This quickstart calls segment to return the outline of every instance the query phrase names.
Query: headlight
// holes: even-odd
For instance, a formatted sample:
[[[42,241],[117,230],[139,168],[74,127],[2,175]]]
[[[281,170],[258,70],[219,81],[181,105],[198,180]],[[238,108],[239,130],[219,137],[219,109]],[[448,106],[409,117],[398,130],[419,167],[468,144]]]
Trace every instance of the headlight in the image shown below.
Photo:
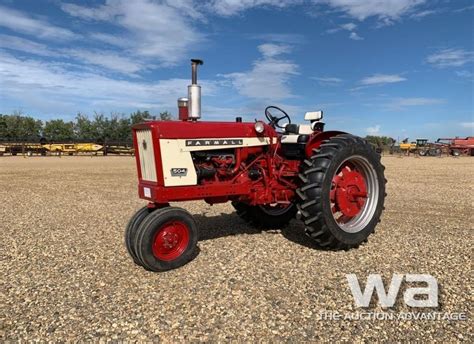
[[[257,121],[255,124],[255,129],[257,133],[263,133],[265,128],[264,125],[264,123],[260,121]]]

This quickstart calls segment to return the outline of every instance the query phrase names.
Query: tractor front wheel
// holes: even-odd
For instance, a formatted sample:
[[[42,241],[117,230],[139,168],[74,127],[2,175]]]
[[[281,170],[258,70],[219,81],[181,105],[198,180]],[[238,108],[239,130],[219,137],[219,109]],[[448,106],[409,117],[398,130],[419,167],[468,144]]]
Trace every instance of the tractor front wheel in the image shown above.
[[[125,234],[125,245],[129,254],[137,265],[141,265],[133,246],[134,239],[139,226],[144,219],[155,209],[149,208],[145,206],[136,212],[129,221],[126,227]]]
[[[147,216],[140,225],[134,239],[134,249],[141,265],[146,269],[153,271],[164,271],[180,267],[184,265],[194,258],[197,247],[198,235],[198,230],[194,219],[190,213],[183,209],[175,207],[169,207],[158,209]]]
[[[235,202],[237,201],[231,203],[239,216],[245,221],[260,228],[277,229],[284,227],[295,217],[297,210],[296,206],[291,203],[287,205],[260,205],[254,206],[241,202]]]
[[[380,161],[380,157],[368,143],[359,137],[343,134],[323,142],[319,148],[314,150],[314,154],[310,159],[303,161],[300,177],[303,185],[296,191],[301,199],[298,205],[301,217],[304,223],[306,232],[319,246],[332,249],[348,249],[354,247],[365,241],[369,235],[373,233],[382,213],[385,195],[385,187],[384,168]]]

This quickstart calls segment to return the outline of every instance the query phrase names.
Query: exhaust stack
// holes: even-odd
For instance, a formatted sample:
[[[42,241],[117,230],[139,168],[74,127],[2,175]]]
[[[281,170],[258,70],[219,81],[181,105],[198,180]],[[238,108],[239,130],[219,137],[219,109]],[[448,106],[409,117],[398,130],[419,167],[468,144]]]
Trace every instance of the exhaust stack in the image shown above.
[[[191,59],[192,71],[192,84],[188,86],[188,113],[189,119],[194,120],[198,120],[201,116],[201,86],[197,84],[197,69],[198,65],[202,65],[204,61],[197,59]]]

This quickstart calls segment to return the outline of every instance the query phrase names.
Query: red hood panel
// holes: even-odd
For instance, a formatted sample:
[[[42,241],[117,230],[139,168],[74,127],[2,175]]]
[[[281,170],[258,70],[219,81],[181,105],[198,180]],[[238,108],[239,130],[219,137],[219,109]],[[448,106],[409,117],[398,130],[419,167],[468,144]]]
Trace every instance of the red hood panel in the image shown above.
[[[244,122],[240,123],[232,122],[204,122],[198,121],[194,122],[186,121],[151,121],[149,122],[141,123],[134,126],[133,129],[137,129],[152,128],[153,132],[160,138],[175,139],[208,138],[229,138],[252,137],[258,137],[254,127],[254,123]],[[265,125],[265,132],[263,136],[276,136],[276,133],[274,129],[268,125]]]

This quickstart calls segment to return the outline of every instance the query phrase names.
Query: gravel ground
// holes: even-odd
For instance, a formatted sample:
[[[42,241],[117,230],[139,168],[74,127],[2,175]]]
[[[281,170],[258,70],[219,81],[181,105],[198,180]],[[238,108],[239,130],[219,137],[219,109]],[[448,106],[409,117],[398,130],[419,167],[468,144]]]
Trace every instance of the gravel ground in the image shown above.
[[[331,252],[315,249],[302,233],[303,227],[296,221],[282,231],[260,232],[248,226],[238,218],[229,204],[210,206],[202,202],[188,202],[179,204],[194,214],[201,230],[200,252],[196,259],[182,268],[164,273],[150,273],[132,263],[123,244],[123,230],[130,216],[145,203],[137,197],[134,159],[127,157],[50,157],[42,158],[2,157],[0,161],[0,224],[2,236],[0,242],[0,341],[9,340],[161,340],[167,342],[196,341],[389,341],[414,340],[449,342],[474,340],[472,322],[473,283],[472,266],[473,192],[474,158],[384,158],[389,194],[383,219],[369,242],[358,249],[347,252]],[[436,277],[440,285],[440,312],[465,312],[469,321],[432,320],[320,320],[320,313],[327,311],[345,315],[357,312],[345,278],[345,273],[354,273],[364,280],[369,273],[380,273],[389,281],[393,273],[429,273]],[[411,311],[399,302],[391,313]]]

